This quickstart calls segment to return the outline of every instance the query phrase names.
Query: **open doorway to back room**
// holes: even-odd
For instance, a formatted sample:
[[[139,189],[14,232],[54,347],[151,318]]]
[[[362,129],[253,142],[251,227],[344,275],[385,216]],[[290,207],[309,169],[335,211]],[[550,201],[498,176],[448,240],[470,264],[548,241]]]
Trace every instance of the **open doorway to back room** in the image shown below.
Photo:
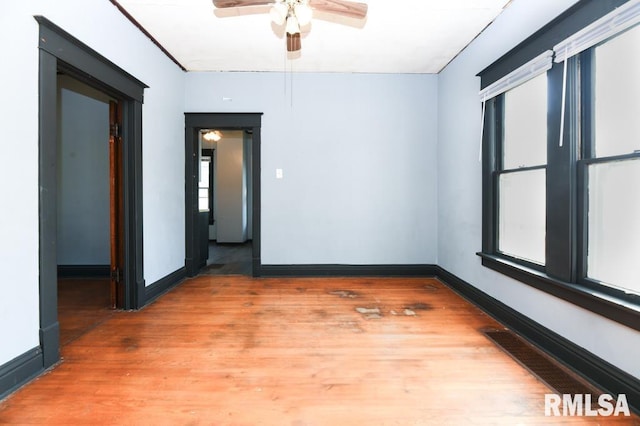
[[[260,276],[260,151],[261,113],[185,113],[185,120],[185,178],[187,186],[185,197],[186,219],[186,257],[185,262],[188,275],[194,276],[200,273],[215,274],[238,274]]]
[[[207,242],[207,261],[202,273],[206,274],[223,275],[235,274],[252,275],[251,262],[253,232],[252,207],[252,170],[251,163],[252,135],[250,131],[234,129],[202,129],[199,134],[200,158],[198,193],[199,214],[205,216],[208,226],[203,227]]]
[[[45,370],[59,361],[61,338],[58,291],[58,266],[64,266],[65,260],[58,252],[59,238],[59,172],[65,170],[59,150],[61,103],[59,75],[66,75],[89,87],[94,98],[81,90],[80,94],[93,100],[98,97],[103,104],[108,102],[108,114],[106,120],[108,132],[102,142],[108,147],[109,181],[108,215],[109,219],[109,306],[130,310],[141,307],[146,301],[142,256],[142,103],[144,90],[147,86],[42,16],[34,16],[39,25],[39,106],[38,168],[39,176],[39,302],[40,347],[33,360]],[[93,273],[104,271],[104,243],[95,245]],[[89,167],[87,157],[77,163],[78,168]],[[84,231],[70,233],[72,240]],[[72,149],[67,157],[79,157]],[[87,213],[79,216],[85,219],[92,214]],[[96,155],[104,161],[104,154]]]
[[[60,345],[65,346],[112,315],[110,287],[111,241],[109,114],[110,104],[117,101],[101,91],[97,90],[62,72],[58,72],[57,82],[58,124],[56,177],[57,181],[57,243],[56,248],[57,270],[58,317],[60,325]]]

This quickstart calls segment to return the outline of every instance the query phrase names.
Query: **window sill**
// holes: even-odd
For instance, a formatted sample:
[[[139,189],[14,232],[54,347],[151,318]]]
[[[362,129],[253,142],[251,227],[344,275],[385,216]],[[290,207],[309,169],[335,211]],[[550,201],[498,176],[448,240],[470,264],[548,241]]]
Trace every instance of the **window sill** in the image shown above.
[[[640,331],[640,305],[631,302],[623,299],[582,285],[570,283],[555,279],[542,272],[521,265],[496,255],[481,253],[476,253],[482,258],[482,265],[552,295],[636,330]]]

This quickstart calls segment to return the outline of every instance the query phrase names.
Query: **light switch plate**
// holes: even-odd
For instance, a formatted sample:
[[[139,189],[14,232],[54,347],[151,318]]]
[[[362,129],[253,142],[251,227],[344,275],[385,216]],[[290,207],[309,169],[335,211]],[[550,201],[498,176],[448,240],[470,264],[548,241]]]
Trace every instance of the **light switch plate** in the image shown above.
[[[283,179],[283,169],[278,168],[277,170],[276,168],[276,179]]]

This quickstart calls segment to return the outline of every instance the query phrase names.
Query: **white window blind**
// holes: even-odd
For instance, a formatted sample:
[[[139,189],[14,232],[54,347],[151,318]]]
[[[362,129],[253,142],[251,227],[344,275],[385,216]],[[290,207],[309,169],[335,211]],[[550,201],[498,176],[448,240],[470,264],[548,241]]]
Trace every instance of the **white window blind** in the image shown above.
[[[549,70],[552,66],[553,50],[547,50],[531,60],[480,91],[479,95],[482,102],[482,109],[480,131],[480,138],[479,161],[482,161],[482,142],[484,131],[485,112],[486,110],[485,105],[486,101],[518,86],[532,79]]]
[[[563,146],[565,120],[566,92],[567,60],[573,56],[596,45],[633,26],[640,22],[640,0],[631,0],[566,39],[554,47],[555,57],[554,61],[557,63],[564,62],[562,87],[561,114],[559,142],[559,147]]]
[[[558,44],[553,48],[555,55],[554,61],[558,63],[562,62],[571,57],[639,23],[640,21],[640,0],[632,0],[624,4]]]
[[[479,95],[483,102],[501,94],[549,70],[552,66],[552,62],[553,50],[547,50],[541,54],[480,91]]]

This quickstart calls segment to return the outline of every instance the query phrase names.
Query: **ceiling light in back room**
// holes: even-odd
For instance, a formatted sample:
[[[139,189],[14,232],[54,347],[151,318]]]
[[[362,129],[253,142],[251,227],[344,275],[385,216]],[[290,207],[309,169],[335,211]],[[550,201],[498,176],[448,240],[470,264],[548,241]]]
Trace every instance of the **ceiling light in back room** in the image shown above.
[[[212,141],[217,142],[221,140],[222,138],[222,134],[220,131],[216,130],[208,130],[210,131],[206,131],[203,135],[203,139],[207,141]]]

